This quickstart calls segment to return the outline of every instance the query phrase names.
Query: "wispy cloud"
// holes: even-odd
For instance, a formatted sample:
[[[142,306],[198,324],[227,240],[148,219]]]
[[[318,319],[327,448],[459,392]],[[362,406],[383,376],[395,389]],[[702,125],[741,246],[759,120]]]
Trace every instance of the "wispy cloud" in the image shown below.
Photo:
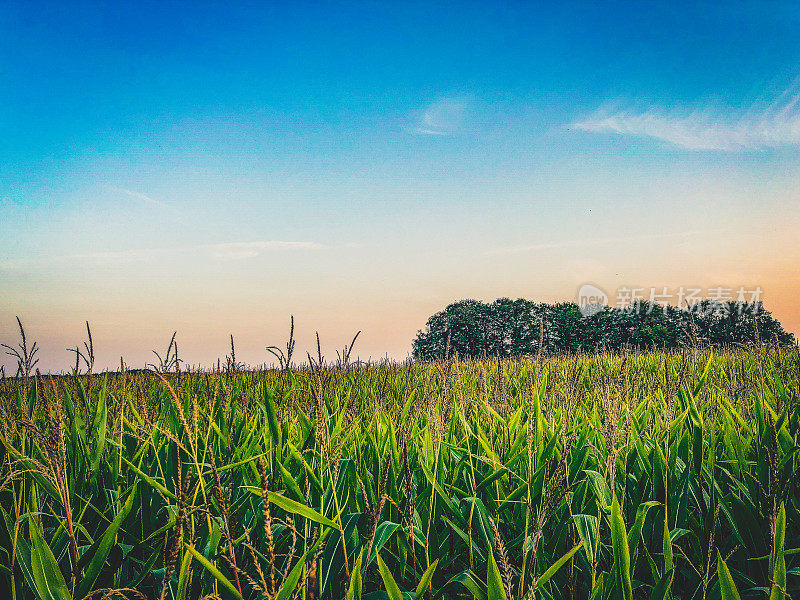
[[[648,241],[660,239],[681,238],[708,234],[720,230],[689,230],[685,231],[657,234],[634,235],[622,237],[590,238],[567,240],[543,243],[491,249],[486,252],[487,255],[507,255],[525,253],[540,250],[573,248],[613,244],[626,245],[637,242]]]
[[[154,258],[171,251],[171,252],[180,251],[186,249],[175,249],[169,250],[162,248],[141,248],[121,251],[104,251],[74,254],[70,255],[62,255],[54,258],[54,260],[65,261],[74,261],[93,260],[105,262],[130,262]]]
[[[235,242],[215,244],[205,246],[206,249],[210,250],[213,258],[224,260],[235,260],[251,258],[255,257],[266,251],[275,250],[311,250],[324,248],[326,246],[314,242],[296,241],[285,241],[270,240],[266,241],[244,242]]]
[[[281,251],[318,250],[328,247],[315,242],[305,241],[262,240],[249,242],[234,242],[174,247],[140,248],[117,251],[103,251],[33,258],[0,260],[0,269],[9,270],[20,270],[37,265],[69,262],[76,263],[83,261],[102,263],[128,263],[159,259],[167,259],[182,255],[188,255],[219,260],[242,260],[256,257],[267,252]]]
[[[772,101],[756,101],[739,108],[726,107],[719,104],[696,105],[667,109],[656,107],[621,108],[618,103],[605,105],[588,117],[572,124],[573,128],[591,132],[635,136],[661,140],[682,148],[695,151],[706,150],[726,151],[749,150],[761,150],[775,147],[800,145],[800,91],[796,83]]]
[[[111,191],[116,192],[137,200],[141,201],[147,204],[161,208],[171,208],[170,205],[139,192],[120,187],[112,186],[106,186]]]
[[[437,135],[444,136],[456,134],[464,130],[468,116],[471,103],[469,99],[459,98],[444,98],[429,104],[418,116],[414,132],[425,135]]]

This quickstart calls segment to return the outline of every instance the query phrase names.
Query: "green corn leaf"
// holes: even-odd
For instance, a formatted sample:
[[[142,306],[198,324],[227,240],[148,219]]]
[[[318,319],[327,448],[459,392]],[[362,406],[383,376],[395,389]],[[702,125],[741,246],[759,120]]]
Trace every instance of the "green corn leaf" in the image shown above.
[[[594,553],[598,532],[598,526],[599,522],[596,516],[584,514],[574,514],[573,519],[579,535],[584,545],[583,546],[587,559],[591,565],[594,561]]]
[[[43,537],[38,518],[30,517],[29,522],[31,541],[31,569],[37,592],[41,600],[71,600],[71,594],[53,553]]]
[[[721,595],[722,600],[741,600],[739,593],[728,568],[721,556],[718,553],[718,573]]]
[[[6,512],[4,508],[0,505],[0,512],[3,516],[10,540],[16,540],[16,552],[15,556],[19,565],[21,568],[26,581],[31,589],[35,590],[36,586],[31,567],[31,549],[30,544],[23,538],[19,525],[19,521],[15,522],[12,518],[10,514]]]
[[[80,584],[77,595],[81,598],[90,591],[105,564],[109,554],[116,541],[117,533],[133,507],[136,494],[136,486],[134,486],[125,503],[119,512],[100,538],[90,548],[81,559],[85,556],[92,556]]]
[[[702,374],[700,378],[695,386],[692,391],[692,398],[696,397],[700,392],[705,384],[708,378],[709,373],[714,357],[712,349],[709,353],[709,356],[704,368]]]
[[[662,576],[654,587],[649,597],[649,600],[668,600],[669,596],[670,596],[671,586],[674,574],[674,570],[669,568]]]
[[[187,587],[193,558],[193,554],[187,549],[185,549],[178,574],[178,583],[177,592],[175,596],[176,600],[185,600],[187,592]]]
[[[303,499],[304,495],[301,490],[299,485],[291,474],[283,465],[280,461],[276,461],[276,464],[280,473],[285,486],[297,499]]]
[[[287,440],[286,445],[288,448],[292,457],[302,465],[313,484],[319,492],[323,492],[323,487],[319,479],[314,471],[295,446]]]
[[[401,418],[400,423],[406,423],[407,421],[409,412],[413,403],[416,394],[412,391],[409,395],[405,403],[401,414]]]
[[[660,504],[659,502],[655,501],[642,502],[637,509],[637,512],[634,523],[628,535],[628,540],[629,550],[631,554],[635,553],[638,546],[642,539],[642,530],[647,513],[649,509]]]
[[[473,572],[468,570],[457,574],[450,578],[446,583],[434,596],[434,600],[438,600],[443,597],[453,587],[457,585],[463,586],[466,590],[470,592],[475,600],[486,600],[487,594],[482,582],[480,582]]]
[[[63,501],[58,490],[49,478],[40,472],[36,462],[28,458],[6,441],[5,436],[0,436],[0,442],[2,442],[7,452],[17,461],[19,466],[29,472],[31,476],[39,487],[60,505]]]
[[[507,600],[507,596],[505,591],[500,573],[492,552],[490,550],[487,566],[487,578],[488,600]]]
[[[776,395],[783,401],[784,406],[788,401],[786,390],[782,380],[774,364],[772,366],[772,374],[774,385],[775,383]]]
[[[386,592],[390,600],[403,600],[403,596],[398,586],[389,569],[384,562],[378,553],[377,558],[379,569],[384,585]]]
[[[274,447],[277,449],[278,456],[280,456],[282,449],[282,434],[280,425],[278,421],[276,409],[275,408],[273,395],[266,385],[262,385],[264,407],[270,432]]]
[[[96,401],[94,415],[92,420],[91,441],[91,458],[90,469],[92,473],[95,473],[99,467],[105,451],[106,443],[107,419],[107,406],[106,399],[107,391],[105,381]]]
[[[426,570],[422,575],[416,589],[414,599],[418,600],[422,599],[426,590],[428,590],[429,586],[438,564],[439,560],[437,558]]]
[[[388,521],[384,521],[377,527],[373,542],[372,548],[367,558],[367,562],[365,566],[369,566],[375,559],[378,552],[380,552],[389,539],[400,526],[396,523]]]
[[[536,581],[536,588],[537,590],[546,584],[567,561],[571,559],[574,554],[585,544],[581,541],[577,544],[560,558],[543,573]]]
[[[611,509],[611,528],[613,556],[617,579],[623,600],[633,600],[633,596],[630,569],[630,556],[627,533],[622,514],[621,508],[614,493]]]
[[[609,580],[607,572],[601,572],[597,578],[597,579],[589,597],[589,600],[597,600],[601,598],[606,598],[610,596],[606,592],[608,585],[607,585]]]
[[[604,476],[595,470],[586,470],[584,472],[596,497],[602,508],[606,508],[610,506],[612,501],[612,492]]]
[[[361,568],[364,551],[362,548],[355,563],[352,568],[348,590],[346,594],[345,600],[361,600],[362,592],[362,583]]]
[[[664,570],[665,572],[673,570],[674,566],[673,560],[672,537],[669,529],[667,508],[665,505],[664,513],[662,541],[662,550],[664,558]]]
[[[318,512],[311,508],[305,505],[295,501],[289,498],[270,491],[268,491],[268,498],[271,503],[286,511],[311,520],[331,528],[338,529],[338,525],[333,521],[323,516]],[[262,494],[261,490],[257,487],[257,493]]]
[[[316,543],[310,548],[307,551],[294,566],[282,584],[275,600],[289,600],[294,593],[297,586],[305,564],[309,557],[313,555],[329,535],[332,529],[326,529],[319,537]]]
[[[785,542],[785,533],[786,517],[784,504],[782,503],[777,516],[775,524],[774,545],[772,584],[770,595],[770,600],[783,600],[786,591],[787,575],[784,552]]]
[[[173,500],[177,500],[177,496],[163,485],[142,471],[126,458],[123,455],[122,459],[136,475],[152,487]]]
[[[191,545],[186,542],[185,546],[188,551],[229,593],[239,600],[244,600],[241,594],[232,582],[222,573],[217,568],[217,567]]]

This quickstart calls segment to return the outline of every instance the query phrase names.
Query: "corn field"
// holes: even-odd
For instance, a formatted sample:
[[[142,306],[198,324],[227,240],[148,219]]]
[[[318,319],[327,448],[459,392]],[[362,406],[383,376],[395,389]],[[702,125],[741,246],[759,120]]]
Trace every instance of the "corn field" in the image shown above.
[[[32,373],[1,380],[0,586],[12,600],[127,599],[456,599],[716,599],[800,597],[800,403],[800,360],[796,350],[762,349],[748,352],[695,350],[686,352],[368,365],[311,361],[308,366],[246,372],[233,360],[210,372],[182,372],[177,361],[168,369],[49,377]]]

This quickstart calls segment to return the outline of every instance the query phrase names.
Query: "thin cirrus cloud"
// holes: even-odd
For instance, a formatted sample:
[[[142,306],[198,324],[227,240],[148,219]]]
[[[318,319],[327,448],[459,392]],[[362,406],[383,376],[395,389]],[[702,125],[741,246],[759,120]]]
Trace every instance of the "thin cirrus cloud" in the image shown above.
[[[757,101],[738,109],[716,105],[695,106],[667,110],[655,107],[641,108],[621,108],[608,105],[600,108],[587,118],[572,124],[571,128],[596,133],[607,133],[660,140],[681,148],[694,151],[736,151],[759,150],[800,145],[800,92],[795,84],[771,102]]]
[[[721,230],[689,230],[657,234],[647,234],[622,237],[590,238],[566,240],[533,244],[490,249],[484,254],[489,255],[509,255],[525,253],[540,250],[575,248],[603,245],[618,244],[628,244],[635,242],[663,239],[692,237],[717,232]]]
[[[153,198],[145,194],[132,190],[120,187],[112,186],[107,186],[107,189],[113,192],[119,193],[155,207],[164,208],[171,208],[169,205],[159,200]]]
[[[273,250],[310,250],[321,249],[326,246],[315,242],[297,241],[286,241],[268,240],[266,241],[221,243],[204,246],[207,249],[211,251],[212,257],[221,260],[238,260],[257,257],[263,252]]]
[[[465,130],[467,123],[471,106],[471,101],[463,98],[443,98],[430,104],[418,115],[414,132],[419,134],[445,136],[461,133]]]
[[[207,253],[211,258],[219,260],[239,260],[257,257],[265,252],[283,250],[314,250],[326,247],[316,242],[304,241],[260,240],[248,242],[231,242],[178,247],[174,248],[146,248],[123,251],[100,252],[76,255],[67,258],[78,259],[90,259],[112,261],[133,261],[187,254]]]
[[[142,248],[117,251],[104,251],[28,259],[0,261],[0,269],[15,270],[37,265],[81,261],[90,261],[102,263],[128,263],[173,258],[178,255],[187,255],[196,256],[200,254],[216,260],[240,260],[254,258],[262,254],[273,251],[319,250],[328,247],[317,242],[305,241],[262,240],[247,242],[233,242],[176,247]]]

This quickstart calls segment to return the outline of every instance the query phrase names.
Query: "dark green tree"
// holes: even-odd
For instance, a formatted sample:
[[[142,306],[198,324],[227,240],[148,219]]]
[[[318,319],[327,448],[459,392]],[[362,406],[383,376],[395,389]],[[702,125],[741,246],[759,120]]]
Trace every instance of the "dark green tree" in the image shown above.
[[[413,342],[414,358],[426,360],[456,355],[465,358],[496,356],[502,357],[604,351],[675,349],[694,345],[720,347],[751,347],[759,345],[792,345],[795,339],[760,303],[748,304],[729,302],[702,301],[689,310],[640,301],[625,309],[606,307],[591,314],[584,315],[577,304],[568,302],[552,304],[538,303],[523,299],[500,298],[489,304],[471,299],[454,303],[432,316]]]

